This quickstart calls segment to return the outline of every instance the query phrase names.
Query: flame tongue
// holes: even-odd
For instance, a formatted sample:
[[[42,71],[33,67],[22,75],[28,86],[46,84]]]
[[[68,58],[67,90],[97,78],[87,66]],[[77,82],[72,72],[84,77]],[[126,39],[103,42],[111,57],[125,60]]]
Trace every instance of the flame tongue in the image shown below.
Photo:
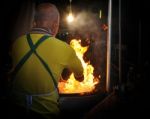
[[[89,46],[83,47],[81,45],[81,41],[80,41],[73,39],[70,43],[71,47],[75,50],[76,54],[81,61],[82,65],[84,69],[84,80],[82,82],[78,82],[75,78],[72,72],[72,74],[71,74],[69,78],[66,82],[62,81],[60,81],[58,86],[60,94],[61,93],[80,93],[91,92],[95,89],[95,85],[99,82],[98,78],[95,78],[93,75],[93,73],[94,69],[92,65],[90,65],[90,62],[87,62],[87,63],[83,60],[83,56],[86,51],[87,51],[88,47]]]

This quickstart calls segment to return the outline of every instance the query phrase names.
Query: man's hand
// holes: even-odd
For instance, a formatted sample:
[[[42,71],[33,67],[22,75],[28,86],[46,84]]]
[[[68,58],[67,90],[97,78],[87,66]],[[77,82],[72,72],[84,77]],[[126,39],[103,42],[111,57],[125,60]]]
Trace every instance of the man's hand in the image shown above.
[[[82,82],[84,79],[84,75],[80,75],[82,76],[74,76],[76,80],[79,80],[77,81]]]

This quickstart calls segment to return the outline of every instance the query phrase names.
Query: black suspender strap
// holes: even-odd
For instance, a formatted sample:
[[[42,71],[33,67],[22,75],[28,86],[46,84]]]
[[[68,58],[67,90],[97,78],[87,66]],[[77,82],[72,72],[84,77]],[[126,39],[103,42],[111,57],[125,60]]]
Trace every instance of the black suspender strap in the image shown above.
[[[34,44],[36,45],[33,44],[30,34],[27,34],[27,40],[30,47],[30,49],[19,62],[16,66],[12,75],[12,80],[13,82],[17,73],[21,68],[25,62],[29,59],[30,56],[34,53],[43,65],[48,72],[52,79],[56,89],[57,87],[57,83],[54,77],[50,68],[47,64],[40,56],[36,51],[37,47],[43,42],[51,36],[45,35],[39,40]]]
[[[37,49],[36,45],[34,45],[31,38],[29,34],[27,34],[27,40],[30,47],[32,51],[38,58],[48,72],[52,78],[53,81],[56,88],[57,88],[57,83],[54,77],[50,68],[47,64],[40,56],[36,51],[36,47]],[[39,39],[39,45],[41,43]]]

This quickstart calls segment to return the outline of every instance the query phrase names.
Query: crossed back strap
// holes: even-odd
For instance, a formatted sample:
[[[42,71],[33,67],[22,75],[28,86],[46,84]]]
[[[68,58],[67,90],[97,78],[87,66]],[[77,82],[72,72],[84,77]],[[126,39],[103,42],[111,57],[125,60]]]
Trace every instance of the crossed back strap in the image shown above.
[[[16,76],[16,75],[21,68],[27,60],[28,60],[30,56],[34,53],[43,65],[51,77],[53,81],[55,88],[57,88],[57,83],[54,77],[50,68],[47,64],[37,52],[36,50],[40,44],[50,37],[51,36],[45,35],[36,42],[35,45],[33,44],[30,34],[26,34],[28,35],[25,37],[27,37],[27,41],[30,47],[30,49],[23,57],[16,66],[13,72],[12,77],[12,82],[13,82]]]

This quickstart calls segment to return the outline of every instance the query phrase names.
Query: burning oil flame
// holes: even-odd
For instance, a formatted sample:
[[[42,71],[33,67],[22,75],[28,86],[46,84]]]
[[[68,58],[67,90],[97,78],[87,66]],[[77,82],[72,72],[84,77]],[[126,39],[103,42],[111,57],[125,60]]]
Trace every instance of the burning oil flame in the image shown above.
[[[70,43],[71,47],[75,50],[76,54],[81,61],[82,65],[84,69],[84,80],[81,82],[77,81],[74,76],[73,73],[72,73],[67,81],[60,81],[58,86],[60,94],[61,93],[84,93],[91,92],[95,89],[95,85],[99,82],[98,78],[94,77],[93,73],[94,69],[94,68],[91,64],[90,66],[90,62],[87,62],[87,63],[83,60],[83,56],[86,51],[87,51],[88,47],[89,46],[83,47],[81,46],[81,42],[80,40],[72,39]]]

